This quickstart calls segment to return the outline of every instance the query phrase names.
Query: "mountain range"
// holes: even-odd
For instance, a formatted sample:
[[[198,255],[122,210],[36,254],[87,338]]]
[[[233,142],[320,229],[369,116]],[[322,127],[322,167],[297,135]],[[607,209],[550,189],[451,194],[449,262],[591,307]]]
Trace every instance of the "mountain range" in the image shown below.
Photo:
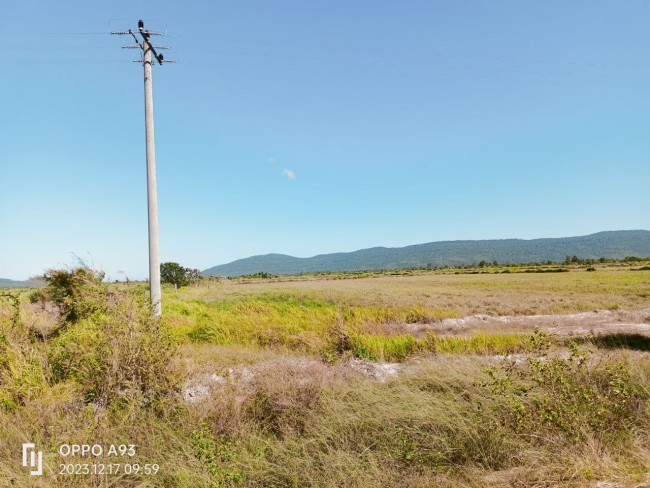
[[[264,272],[272,274],[295,274],[328,271],[349,271],[415,268],[430,266],[447,266],[476,264],[482,261],[492,262],[496,261],[501,264],[551,261],[556,262],[565,260],[566,256],[576,256],[582,259],[622,259],[628,256],[650,257],[650,230],[624,230],[601,232],[584,236],[558,238],[482,240],[441,241],[396,248],[377,247],[355,251],[318,255],[306,258],[300,258],[282,254],[270,254],[253,256],[209,268],[201,272],[205,276],[239,276]]]
[[[44,282],[30,280],[24,281],[19,281],[1,278],[0,279],[0,288],[19,288],[37,286],[42,286]]]

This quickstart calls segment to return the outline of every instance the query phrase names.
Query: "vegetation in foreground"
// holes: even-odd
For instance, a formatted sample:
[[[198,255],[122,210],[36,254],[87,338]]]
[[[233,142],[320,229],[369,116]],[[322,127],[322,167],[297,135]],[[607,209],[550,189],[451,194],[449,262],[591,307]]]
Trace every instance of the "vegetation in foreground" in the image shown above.
[[[195,324],[210,325],[212,318],[194,301],[184,308],[182,295],[167,309],[163,322],[152,321],[140,287],[108,287],[94,271],[80,268],[47,273],[48,287],[30,297],[13,293],[0,302],[0,484],[18,486],[351,486],[593,486],[601,480],[628,486],[645,481],[650,471],[650,364],[648,338],[600,338],[581,344],[555,341],[541,333],[514,339],[519,355],[506,359],[480,354],[482,345],[466,346],[460,354],[448,354],[444,347],[414,348],[403,359],[402,373],[383,382],[350,369],[347,358],[354,356],[372,360],[390,357],[385,343],[374,356],[348,342],[356,329],[373,338],[396,340],[381,327],[384,320],[405,320],[412,309],[359,307],[338,308],[329,301],[291,304],[291,298],[274,295],[203,304],[220,312],[253,322],[231,340],[206,344],[191,337]],[[137,444],[137,455],[128,461],[161,466],[157,475],[70,476],[58,474],[61,459],[56,450],[62,444]],[[249,340],[254,331],[276,323],[275,334],[287,328],[286,338],[292,338],[291,321],[312,325],[314,347],[303,346],[310,341],[261,342]],[[198,401],[190,402],[183,396],[187,378],[218,362],[223,370]],[[34,442],[44,451],[44,477],[36,480],[21,467],[21,443]],[[250,375],[231,375],[243,357],[255,367]],[[253,321],[267,316],[271,317],[267,325]],[[191,328],[177,317],[187,317]]]

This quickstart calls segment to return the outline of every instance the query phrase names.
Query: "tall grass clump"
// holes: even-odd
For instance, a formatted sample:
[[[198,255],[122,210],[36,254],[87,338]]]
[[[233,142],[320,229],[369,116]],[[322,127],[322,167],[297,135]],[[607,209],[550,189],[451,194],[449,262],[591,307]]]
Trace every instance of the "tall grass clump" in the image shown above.
[[[31,311],[41,303],[45,313],[52,315],[52,328],[35,331],[29,323],[16,320],[21,314],[7,313],[7,301],[3,300],[0,312],[0,438],[0,485],[32,486],[28,471],[21,469],[20,445],[27,440],[36,443],[44,454],[44,461],[49,467],[39,486],[98,486],[102,480],[57,478],[53,459],[60,443],[132,443],[140,445],[140,459],[151,459],[149,455],[158,456],[153,462],[162,462],[160,450],[152,449],[156,444],[155,437],[165,435],[172,441],[180,434],[171,428],[170,420],[179,407],[177,398],[183,378],[182,372],[176,365],[176,346],[165,328],[154,318],[139,292],[121,291],[102,282],[102,275],[88,268],[77,268],[70,270],[53,270],[46,273],[47,286],[28,297],[32,304],[25,303],[20,296],[10,306]],[[113,481],[121,486],[135,486],[138,477],[121,482],[119,477]]]
[[[96,311],[104,309],[108,306],[107,293],[107,287],[102,281],[104,277],[104,273],[85,266],[81,266],[68,270],[50,269],[40,278],[48,285],[33,292],[29,298],[32,303],[39,303],[43,305],[49,303],[54,305],[62,318],[60,325],[64,326],[71,322],[75,322],[90,315]]]
[[[0,409],[10,412],[23,405],[31,399],[39,397],[47,386],[47,375],[38,346],[34,344],[29,332],[22,323],[20,313],[20,296],[15,293],[4,293],[0,305],[3,312],[0,316]]]
[[[322,350],[322,354],[330,363],[348,355],[370,361],[383,361],[402,362],[417,354],[453,354],[504,355],[527,351],[529,347],[527,336],[519,334],[489,334],[477,333],[470,337],[456,336],[440,336],[432,332],[421,338],[417,338],[410,334],[380,335],[338,326],[333,328],[328,345]]]
[[[239,345],[259,347],[279,347],[294,351],[323,355],[330,360],[346,354],[373,361],[403,361],[414,354],[428,352],[455,353],[506,354],[522,350],[524,339],[517,335],[477,334],[471,338],[457,337],[439,337],[433,334],[423,338],[416,338],[413,334],[398,332],[403,324],[431,324],[444,318],[458,316],[457,311],[417,306],[408,308],[378,307],[328,301],[308,296],[278,293],[223,299],[207,303],[199,300],[181,301],[172,297],[164,306],[166,322],[179,340],[224,345]]]
[[[41,293],[45,300],[51,300],[61,308],[60,326],[48,341],[46,354],[52,384],[71,381],[81,388],[85,401],[104,406],[116,407],[120,406],[153,405],[162,401],[176,388],[177,382],[171,370],[171,361],[174,355],[174,343],[169,333],[151,313],[139,294],[109,289],[102,281],[103,275],[87,268],[77,268],[69,271],[50,271],[44,276],[48,285]]]
[[[341,362],[329,367],[335,372],[323,375],[323,366],[308,368],[292,362],[276,363],[240,389],[221,388],[213,392],[202,429],[196,431],[195,449],[218,486],[276,487],[295,486],[341,487],[466,486],[594,486],[597,482],[612,479],[626,481],[643,480],[650,467],[650,442],[647,435],[650,424],[650,386],[648,362],[637,368],[632,358],[617,356],[610,361],[575,364],[576,359],[554,359],[545,370],[532,355],[531,360],[515,366],[503,360],[485,372],[486,361],[479,358],[449,356],[430,358],[386,383],[335,375],[343,369]]]

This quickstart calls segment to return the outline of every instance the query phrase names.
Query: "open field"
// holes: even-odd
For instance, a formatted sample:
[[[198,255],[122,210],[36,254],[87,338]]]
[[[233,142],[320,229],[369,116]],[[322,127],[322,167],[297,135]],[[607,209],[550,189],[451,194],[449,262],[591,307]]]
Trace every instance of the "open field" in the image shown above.
[[[79,271],[38,294],[22,290],[0,300],[0,484],[15,486],[151,486],[346,487],[505,486],[650,487],[650,272],[641,265],[546,273],[407,272],[388,274],[225,280],[165,292],[162,323],[149,319],[142,284],[104,285],[94,279],[91,271]],[[136,462],[159,464],[158,475],[133,474],[68,476],[59,474],[58,446],[62,443],[137,444]],[[30,439],[44,450],[45,476],[35,481],[21,467],[20,444]]]
[[[411,275],[380,275],[355,279],[290,278],[267,280],[227,280],[200,288],[185,288],[176,296],[168,289],[165,300],[166,319],[181,338],[200,343],[258,346],[273,345],[310,353],[326,353],[328,348],[337,347],[335,339],[346,336],[357,356],[367,359],[399,360],[423,350],[445,350],[473,337],[478,352],[501,353],[515,352],[519,335],[532,333],[537,326],[552,332],[589,334],[590,330],[631,333],[642,332],[650,326],[650,271],[633,268],[604,269],[592,273],[579,269],[561,273],[520,273],[458,274],[434,272],[422,272]]]
[[[554,314],[587,311],[597,309],[618,309],[635,310],[646,307],[650,301],[650,270],[637,271],[642,265],[631,267],[599,268],[594,272],[588,272],[583,269],[573,269],[565,273],[531,273],[521,272],[501,273],[439,272],[387,273],[358,278],[354,274],[329,277],[282,277],[266,280],[225,280],[221,283],[200,289],[185,288],[180,297],[208,301],[267,293],[307,294],[319,299],[344,302],[368,306],[401,308],[418,306],[451,310],[462,316],[477,314],[510,315]]]

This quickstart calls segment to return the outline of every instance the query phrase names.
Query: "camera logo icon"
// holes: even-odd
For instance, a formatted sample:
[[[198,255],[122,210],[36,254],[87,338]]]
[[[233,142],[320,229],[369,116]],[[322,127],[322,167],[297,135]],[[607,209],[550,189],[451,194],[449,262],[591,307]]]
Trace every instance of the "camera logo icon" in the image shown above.
[[[22,443],[22,467],[30,467],[30,475],[37,476],[42,476],[42,451],[36,451],[36,446],[32,443]]]

